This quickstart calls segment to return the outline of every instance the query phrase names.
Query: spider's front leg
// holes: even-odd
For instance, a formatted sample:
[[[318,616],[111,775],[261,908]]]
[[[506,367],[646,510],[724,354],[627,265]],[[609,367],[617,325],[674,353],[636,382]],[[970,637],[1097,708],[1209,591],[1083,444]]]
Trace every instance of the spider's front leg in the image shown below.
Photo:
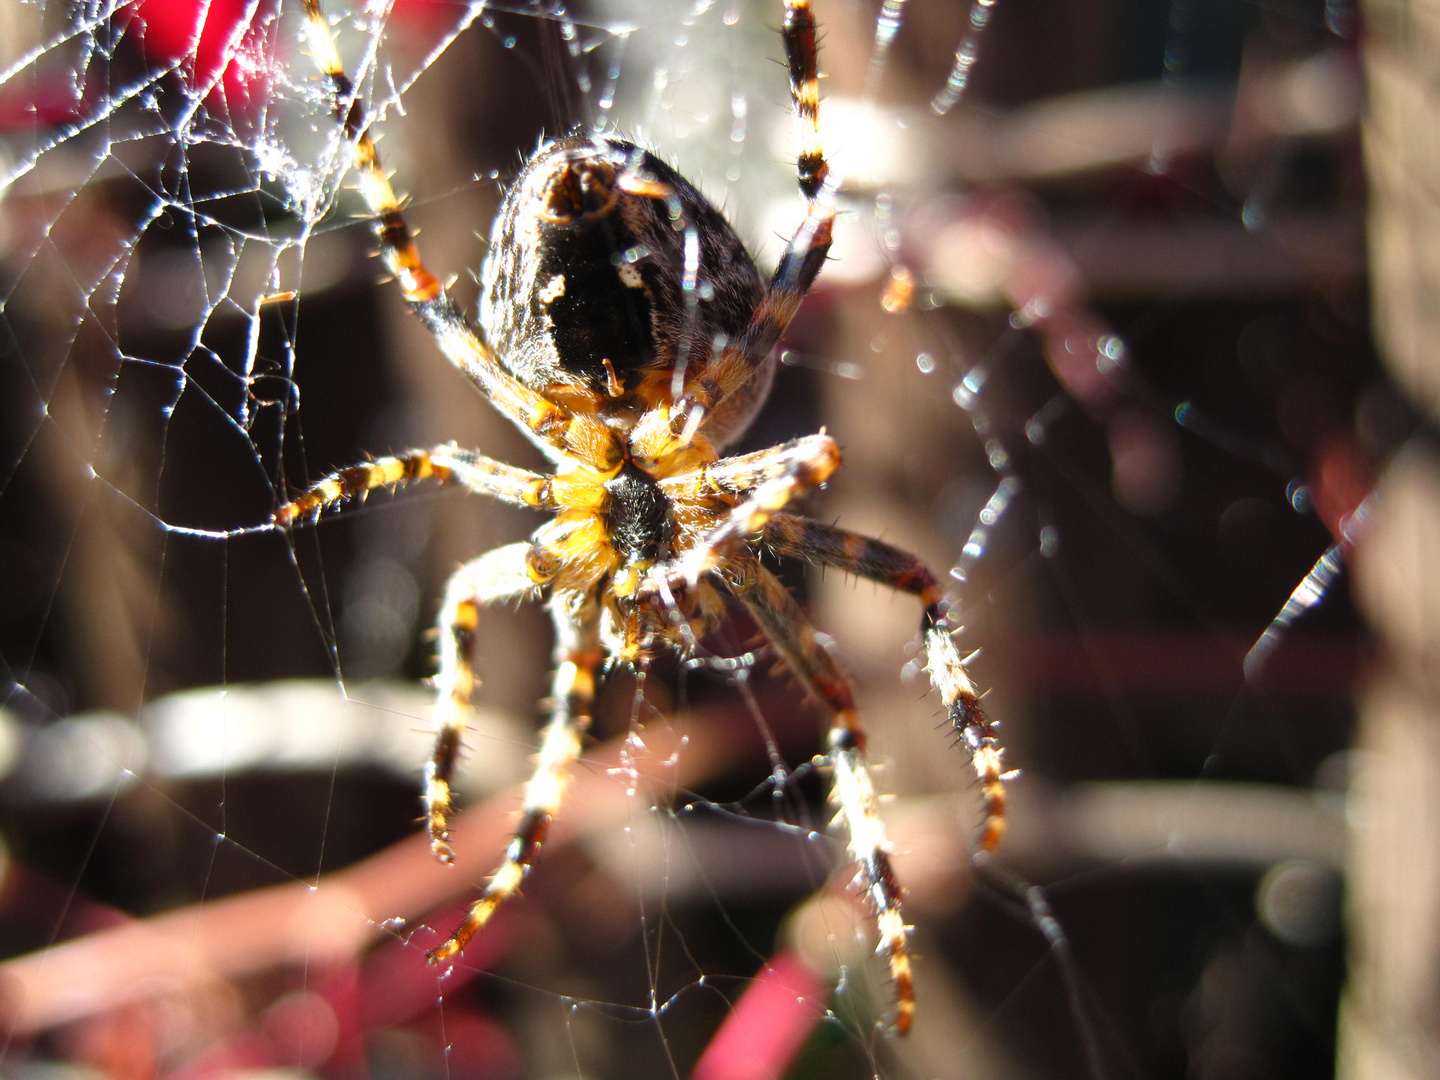
[[[502,860],[481,894],[447,940],[428,954],[431,962],[441,962],[459,953],[505,900],[517,893],[560,807],[571,768],[581,753],[581,738],[590,725],[596,673],[602,659],[598,632],[599,611],[593,595],[576,600],[574,594],[557,594],[549,604],[556,631],[555,662],[551,701],[551,715],[544,731],[534,773],[526,786],[521,820]],[[528,550],[529,544],[511,545]]]
[[[453,862],[448,823],[453,809],[452,783],[476,683],[471,654],[480,606],[533,594],[553,577],[552,558],[543,545],[522,542],[496,549],[463,566],[450,578],[438,618],[439,666],[437,677],[436,744],[426,769],[423,798],[433,854],[442,862]],[[272,521],[281,528],[318,516],[323,509],[351,497],[363,497],[373,490],[427,478],[459,482],[468,489],[512,504],[553,509],[550,478],[500,463],[474,452],[448,445],[426,450],[416,449],[337,470],[276,511]]]
[[[911,961],[907,945],[908,931],[901,908],[901,890],[892,870],[884,826],[877,810],[877,801],[865,754],[865,737],[848,679],[816,639],[815,631],[789,592],[750,552],[741,550],[718,568],[720,576],[747,609],[798,679],[824,703],[831,716],[827,747],[832,773],[832,796],[848,829],[848,849],[859,866],[864,892],[874,911],[880,939],[879,950],[887,956],[897,1001],[895,1023],[897,1033],[904,1036],[910,1029],[915,1009]]]
[[[789,513],[776,513],[768,519],[763,534],[766,545],[777,554],[848,572],[918,597],[924,606],[921,629],[930,679],[940,694],[951,724],[970,754],[981,787],[985,816],[979,846],[984,851],[994,850],[1006,830],[1004,774],[995,723],[987,717],[945,620],[942,592],[933,573],[913,555],[883,542]]]
[[[462,566],[449,580],[436,624],[439,633],[435,746],[426,768],[423,795],[432,853],[442,862],[453,863],[454,857],[449,841],[449,820],[453,809],[452,784],[477,684],[472,654],[481,606],[534,595],[547,579],[537,571],[535,545],[525,541],[497,548]]]

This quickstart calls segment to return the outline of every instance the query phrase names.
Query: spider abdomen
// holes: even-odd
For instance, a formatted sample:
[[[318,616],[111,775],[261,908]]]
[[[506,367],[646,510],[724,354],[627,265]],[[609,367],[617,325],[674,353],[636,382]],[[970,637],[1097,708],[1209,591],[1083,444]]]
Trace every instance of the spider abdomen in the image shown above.
[[[650,298],[658,284],[653,266],[628,262],[616,250],[609,217],[551,231],[550,244],[539,251],[539,292],[531,296],[530,320],[547,326],[559,362],[565,370],[581,377],[586,384],[610,394],[612,376],[622,391],[630,374],[650,366],[656,357]]]
[[[628,430],[644,410],[672,401],[685,378],[675,379],[676,369],[698,374],[721,347],[737,340],[749,324],[767,286],[729,222],[694,186],[648,151],[620,139],[576,135],[545,145],[531,158],[507,194],[492,231],[489,256],[483,268],[480,319],[502,363],[518,380],[574,409],[597,412],[610,426]],[[747,407],[714,423],[709,434],[736,435],[754,410]],[[757,380],[757,394],[742,396],[744,406],[769,384],[768,367]]]

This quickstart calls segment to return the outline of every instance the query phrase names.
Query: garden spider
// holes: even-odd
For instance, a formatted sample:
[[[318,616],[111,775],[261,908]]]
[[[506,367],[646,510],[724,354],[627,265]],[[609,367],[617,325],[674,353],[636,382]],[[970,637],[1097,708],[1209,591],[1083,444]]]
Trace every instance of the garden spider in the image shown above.
[[[546,144],[527,162],[500,209],[484,266],[478,328],[467,321],[417,253],[318,2],[305,0],[309,40],[356,161],[360,191],[377,221],[381,253],[407,301],[447,357],[555,463],[552,475],[531,473],[452,446],[400,453],[337,471],[275,512],[274,525],[287,528],[348,497],[426,477],[556,514],[527,541],[502,546],[464,565],[449,581],[440,613],[437,736],[423,791],[432,852],[450,863],[451,783],[475,687],[471,649],[481,606],[531,596],[546,596],[556,634],[551,712],[516,831],[501,863],[459,927],[429,957],[436,962],[454,957],[522,882],[543,842],[588,728],[597,672],[606,661],[637,668],[663,646],[686,652],[719,620],[727,592],[746,608],[793,673],[829,710],[828,760],[836,802],[896,987],[896,1031],[908,1032],[914,1008],[907,934],[850,685],[789,593],[755,555],[756,547],[869,578],[920,598],[927,668],[980,779],[985,805],[981,849],[994,848],[1005,826],[1001,751],[953,641],[937,580],[917,559],[895,547],[786,512],[793,498],[824,483],[841,462],[837,444],[823,432],[742,457],[719,457],[761,406],[771,384],[777,342],[818,274],[830,245],[837,193],[819,138],[816,28],[808,0],[786,0],[782,33],[801,142],[797,174],[809,208],[767,286],[728,222],[693,186],[649,152],[617,138],[576,134]]]

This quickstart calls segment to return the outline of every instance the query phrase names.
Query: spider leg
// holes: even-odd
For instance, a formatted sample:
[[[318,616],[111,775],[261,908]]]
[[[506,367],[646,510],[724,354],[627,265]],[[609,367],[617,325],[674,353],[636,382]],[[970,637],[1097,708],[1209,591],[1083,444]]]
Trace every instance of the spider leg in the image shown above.
[[[795,461],[823,460],[840,453],[830,437],[821,433],[795,439],[785,443],[747,454],[728,457],[707,463],[700,468],[661,480],[660,487],[673,500],[700,500],[718,495],[749,495],[763,483],[778,479],[795,468]]]
[[[807,202],[807,215],[793,235],[775,271],[769,287],[744,331],[705,367],[700,377],[685,388],[684,399],[671,414],[687,426],[696,425],[693,413],[715,415],[731,395],[753,392],[748,388],[768,386],[768,377],[757,377],[766,372],[774,348],[808,292],[825,261],[831,243],[838,183],[831,175],[820,137],[816,26],[809,0],[786,0],[782,32],[801,153],[797,159],[798,183]]]
[[[723,492],[748,494],[726,517],[678,559],[662,568],[668,580],[693,586],[704,573],[723,563],[728,544],[737,538],[757,536],[771,517],[799,495],[824,483],[840,465],[840,451],[834,440],[823,434],[793,440],[779,447],[738,458],[726,459],[661,483],[662,489],[678,505],[694,505]]]
[[[522,384],[503,368],[484,335],[466,320],[438,278],[425,267],[368,129],[369,118],[341,64],[337,47],[319,0],[304,0],[307,34],[315,60],[327,82],[332,111],[353,151],[360,193],[376,221],[381,254],[410,308],[428,329],[450,361],[475,382],[499,410],[554,449],[605,467],[618,464],[624,451],[599,419],[575,414]]]
[[[918,597],[924,606],[921,629],[930,679],[941,695],[949,720],[969,752],[981,786],[985,818],[979,845],[982,851],[992,850],[999,844],[1006,827],[1002,752],[994,724],[986,715],[945,621],[943,594],[933,573],[912,554],[886,543],[793,514],[781,513],[771,516],[763,529],[765,544],[777,554],[848,572]]]
[[[571,768],[581,753],[581,738],[590,725],[596,671],[603,658],[599,640],[599,606],[591,595],[583,600],[577,612],[566,599],[556,596],[549,604],[556,629],[555,668],[552,687],[551,716],[544,730],[534,772],[525,789],[522,817],[501,863],[465,917],[446,941],[428,954],[430,961],[438,963],[459,953],[506,899],[518,892],[560,806]]]
[[[785,587],[750,552],[740,552],[721,566],[720,574],[734,594],[748,610],[799,680],[822,701],[832,714],[827,742],[832,775],[832,796],[847,827],[849,852],[859,865],[865,893],[874,910],[880,938],[878,950],[886,954],[897,999],[895,1029],[901,1036],[909,1032],[914,1012],[912,969],[907,943],[908,930],[901,909],[901,889],[892,869],[883,822],[877,813],[877,800],[865,755],[865,734],[856,710],[849,681],[818,641],[812,626]]]
[[[536,544],[521,542],[499,547],[462,566],[448,581],[437,622],[439,636],[435,746],[426,767],[423,798],[433,854],[444,863],[454,862],[449,841],[449,820],[452,810],[452,783],[476,685],[472,653],[480,606],[533,595],[547,579],[537,569]]]
[[[282,529],[308,517],[315,518],[327,507],[354,496],[363,497],[376,488],[400,486],[414,480],[432,478],[442,481],[456,480],[474,493],[488,495],[512,504],[551,508],[548,477],[504,464],[474,452],[448,445],[427,449],[414,449],[337,470],[316,483],[296,498],[275,511],[272,521]]]

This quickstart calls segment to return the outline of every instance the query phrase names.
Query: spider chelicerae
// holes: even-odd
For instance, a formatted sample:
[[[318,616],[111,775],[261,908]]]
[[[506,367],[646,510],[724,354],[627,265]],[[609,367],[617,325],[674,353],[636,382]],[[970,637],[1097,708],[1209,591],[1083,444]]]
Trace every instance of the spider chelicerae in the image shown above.
[[[318,0],[304,0],[310,44],[354,157],[360,190],[377,223],[380,251],[407,303],[451,361],[552,459],[553,474],[535,474],[451,445],[407,451],[338,470],[275,512],[275,525],[288,528],[349,497],[423,478],[457,482],[473,492],[554,513],[527,541],[502,546],[465,564],[449,580],[440,612],[435,747],[425,775],[424,801],[433,853],[450,862],[451,785],[476,684],[471,653],[481,607],[503,601],[544,597],[556,628],[552,706],[518,826],[501,863],[461,924],[429,957],[437,962],[454,957],[521,884],[547,834],[589,725],[597,675],[607,663],[638,667],[661,648],[690,652],[723,614],[728,594],[746,608],[788,667],[830,714],[827,756],[835,802],[888,960],[897,998],[896,1031],[908,1032],[914,1009],[906,927],[850,686],[794,599],[759,559],[756,548],[853,573],[916,596],[924,607],[921,630],[928,671],[981,782],[985,820],[978,846],[993,849],[1004,829],[1001,750],[955,645],[937,579],[917,558],[890,545],[785,511],[795,497],[824,483],[841,463],[837,443],[822,433],[742,456],[719,456],[747,425],[769,392],[780,338],[827,258],[839,185],[826,160],[819,135],[816,27],[808,0],[785,0],[782,33],[801,148],[796,166],[808,209],[767,285],[730,225],[694,186],[648,151],[619,138],[577,134],[545,144],[529,159],[499,209],[482,275],[478,326],[468,321],[419,258]]]

